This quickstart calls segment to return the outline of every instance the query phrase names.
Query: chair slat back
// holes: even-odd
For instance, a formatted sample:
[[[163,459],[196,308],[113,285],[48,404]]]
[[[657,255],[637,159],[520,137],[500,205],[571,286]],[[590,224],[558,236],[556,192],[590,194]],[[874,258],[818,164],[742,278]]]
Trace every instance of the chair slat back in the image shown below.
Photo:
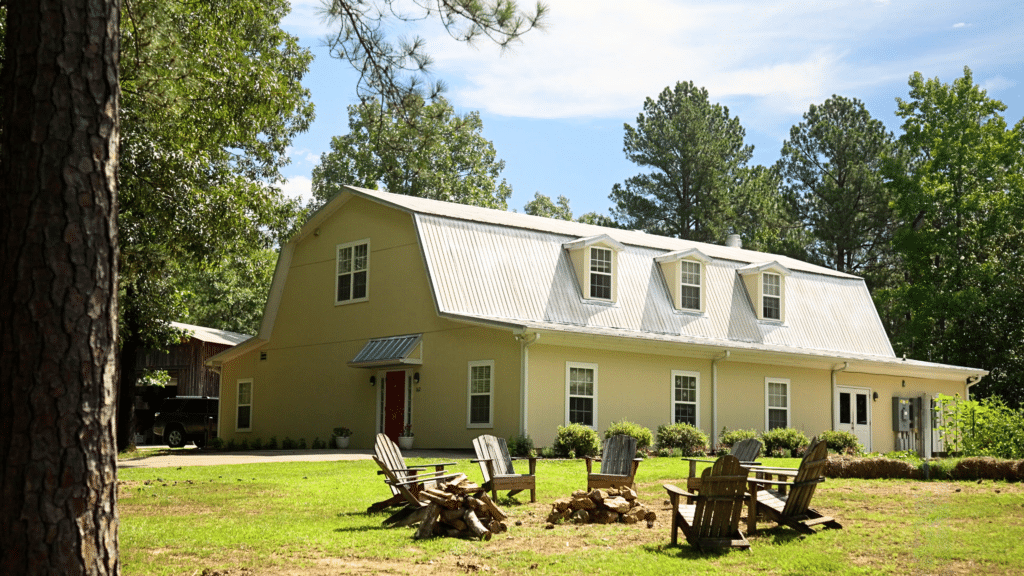
[[[602,457],[601,474],[628,476],[632,473],[633,460],[636,455],[636,439],[627,435],[616,435],[606,441]]]
[[[381,433],[376,436],[374,447],[375,455],[379,465],[386,466],[395,478],[405,475],[407,473],[401,471],[407,468],[406,464],[399,448],[393,441],[384,434]],[[398,490],[395,487],[391,486],[392,493],[398,494]]]
[[[505,439],[489,435],[483,435],[473,439],[473,446],[478,460],[491,460],[496,475],[512,475],[514,471]],[[485,484],[491,480],[490,470],[486,462],[479,462]]]
[[[782,515],[787,517],[803,515],[807,511],[817,486],[815,481],[824,477],[824,472],[827,461],[827,445],[825,441],[814,439],[802,460],[796,476],[793,480],[794,484],[789,493]]]
[[[748,438],[740,441],[733,445],[730,454],[734,456],[741,462],[751,462],[756,461],[760,454],[762,449],[762,444],[758,439]]]
[[[704,470],[701,477],[701,490],[695,501],[695,507],[693,527],[697,532],[699,538],[730,538],[737,533],[743,504],[748,474],[742,469],[739,459],[731,454],[718,459],[711,467]]]

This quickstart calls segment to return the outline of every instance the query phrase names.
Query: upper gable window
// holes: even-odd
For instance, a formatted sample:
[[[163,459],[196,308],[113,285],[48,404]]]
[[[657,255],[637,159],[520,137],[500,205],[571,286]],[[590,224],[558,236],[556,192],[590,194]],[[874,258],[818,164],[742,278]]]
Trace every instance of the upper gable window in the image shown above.
[[[337,257],[336,304],[350,303],[368,300],[369,240],[362,240],[337,246]]]
[[[706,266],[711,260],[696,248],[669,253],[655,258],[655,262],[659,264],[668,289],[673,306],[677,311],[703,313],[705,308],[705,281]]]
[[[762,304],[763,306],[762,315],[764,319],[775,320],[781,320],[781,298],[782,294],[781,285],[781,275],[767,272],[763,274],[762,283]]]
[[[584,238],[562,244],[568,252],[581,294],[584,300],[614,303],[617,299],[618,254],[625,249],[623,245],[607,235],[602,234],[594,237]]]
[[[590,247],[590,297],[595,299],[612,300],[612,250],[604,248]]]

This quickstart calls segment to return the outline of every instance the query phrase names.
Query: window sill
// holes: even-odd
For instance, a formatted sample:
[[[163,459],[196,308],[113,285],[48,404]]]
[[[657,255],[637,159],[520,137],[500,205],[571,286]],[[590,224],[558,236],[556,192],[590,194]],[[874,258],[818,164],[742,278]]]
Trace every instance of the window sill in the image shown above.
[[[467,424],[467,429],[493,429],[494,427],[493,423],[479,423],[475,424]]]
[[[702,311],[685,309],[674,309],[673,311],[675,315],[681,316],[697,318],[707,318],[709,317],[707,313]]]
[[[364,298],[341,301],[336,301],[333,305],[338,306],[366,302],[370,299],[367,297]]]
[[[581,298],[581,303],[589,305],[593,305],[606,307],[613,308],[619,308],[617,302],[608,300],[591,299],[587,298]]]
[[[782,320],[758,319],[757,321],[759,325],[770,326],[783,327],[788,328],[788,324],[784,323],[786,322]]]

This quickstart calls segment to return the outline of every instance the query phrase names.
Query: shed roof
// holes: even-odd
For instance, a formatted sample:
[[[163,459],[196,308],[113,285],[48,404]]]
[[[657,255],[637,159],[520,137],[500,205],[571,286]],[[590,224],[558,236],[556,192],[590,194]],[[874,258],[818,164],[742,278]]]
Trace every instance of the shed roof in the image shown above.
[[[186,332],[192,337],[200,341],[234,346],[248,340],[251,336],[230,331],[175,322],[170,322],[173,327]]]

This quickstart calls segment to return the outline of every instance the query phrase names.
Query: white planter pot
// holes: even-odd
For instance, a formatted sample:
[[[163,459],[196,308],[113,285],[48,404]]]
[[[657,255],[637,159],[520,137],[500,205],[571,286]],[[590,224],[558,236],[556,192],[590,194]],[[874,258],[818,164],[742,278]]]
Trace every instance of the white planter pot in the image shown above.
[[[335,443],[337,448],[341,449],[348,448],[350,441],[350,437],[342,437],[338,436],[340,437],[335,437]]]
[[[404,450],[412,449],[414,441],[414,437],[399,437],[398,440],[399,447]]]

